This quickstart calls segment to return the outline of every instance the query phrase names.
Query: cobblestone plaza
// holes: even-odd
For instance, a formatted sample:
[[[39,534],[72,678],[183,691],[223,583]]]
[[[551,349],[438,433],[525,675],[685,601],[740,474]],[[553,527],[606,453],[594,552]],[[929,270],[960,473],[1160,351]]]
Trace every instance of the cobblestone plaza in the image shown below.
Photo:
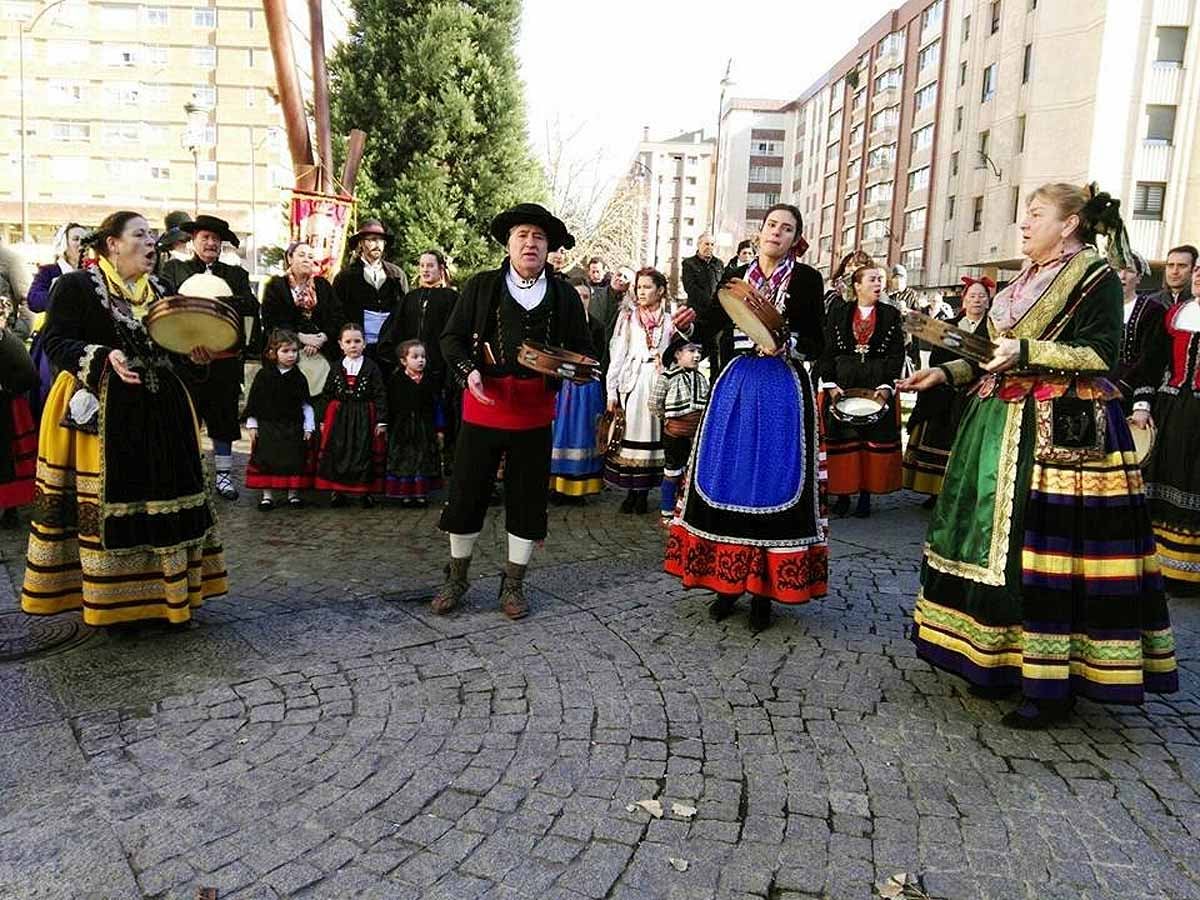
[[[7,577],[0,584],[0,805],[0,897],[194,897],[207,886],[221,897],[538,898],[869,897],[894,872],[918,873],[928,896],[950,898],[1200,897],[1200,706],[1197,702],[1197,600],[1173,601],[1183,690],[1134,710],[1082,702],[1070,726],[1043,733],[1015,733],[998,725],[1005,705],[969,697],[965,685],[916,659],[907,635],[926,516],[911,494],[883,499],[871,520],[835,520],[829,598],[776,613],[776,626],[753,637],[743,612],[718,625],[707,618],[704,593],[686,592],[661,572],[662,534],[650,517],[618,516],[611,494],[587,507],[552,510],[550,539],[533,560],[530,618],[510,623],[494,609],[505,537],[492,516],[478,547],[467,608],[449,619],[430,616],[426,601],[440,577],[446,549],[433,510],[308,510],[260,515],[248,497],[222,510],[232,595],[199,610],[191,627],[110,634],[73,627],[79,614],[31,621],[16,610],[23,565],[23,533],[1,539]],[[660,819],[635,804],[655,798],[664,808]],[[57,646],[21,656],[33,640]]]

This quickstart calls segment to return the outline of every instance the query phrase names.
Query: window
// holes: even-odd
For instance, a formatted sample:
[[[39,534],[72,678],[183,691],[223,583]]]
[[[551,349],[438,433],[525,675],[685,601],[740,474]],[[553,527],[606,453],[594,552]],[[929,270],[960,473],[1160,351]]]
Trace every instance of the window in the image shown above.
[[[905,251],[902,255],[901,259],[902,263],[908,271],[911,279],[913,273],[920,270],[923,264],[923,247],[911,250]]]
[[[210,160],[202,160],[197,163],[197,180],[203,183],[215,183],[217,180],[217,165],[216,161]]]
[[[957,175],[959,166],[959,153],[956,151],[951,154],[951,175]]]
[[[881,57],[900,52],[903,46],[903,41],[901,35],[896,32],[892,32],[882,39],[879,43],[878,48],[877,57]]]
[[[1022,72],[1022,84],[1028,83],[1031,74],[1032,56],[1032,44],[1026,44],[1024,50]]]
[[[1183,63],[1188,31],[1186,27],[1165,26],[1156,28],[1157,50],[1155,59],[1156,63],[1179,66]]]
[[[828,174],[824,180],[824,186],[823,195],[832,199],[835,195],[837,184],[837,174]]]
[[[861,167],[861,157],[850,162],[847,167],[847,182],[853,182],[857,181],[860,175]]]
[[[946,217],[947,221],[952,221],[954,217],[955,207],[955,195],[949,195],[947,199],[947,212]]]
[[[827,147],[827,168],[832,168],[837,165],[840,155],[840,142],[836,142]]]
[[[944,0],[936,0],[936,2],[927,7],[922,13],[921,18],[921,28],[922,32],[940,27],[943,19],[944,9]]]
[[[940,58],[940,41],[936,41],[919,50],[918,59],[918,71],[937,64]]]
[[[110,82],[105,85],[105,99],[108,104],[128,106],[137,105],[141,97],[140,84],[136,82]]]
[[[757,164],[750,166],[748,179],[750,183],[767,184],[775,184],[780,183],[782,174],[782,168]]]
[[[782,149],[776,141],[760,141],[756,143],[754,151],[756,155],[782,155]]]
[[[839,111],[830,116],[828,134],[831,139],[835,139],[840,136],[842,129],[842,123],[843,119],[842,112]]]
[[[956,107],[955,118],[955,131],[956,133],[962,130],[963,120],[963,106]]]
[[[907,185],[908,193],[910,194],[927,189],[929,185],[930,171],[930,167],[926,166],[908,173]]]
[[[141,174],[141,161],[126,159],[110,159],[105,162],[106,175],[110,179],[119,183],[135,183]]]
[[[918,112],[933,105],[937,97],[937,83],[934,82],[917,91],[915,97],[915,108]]]
[[[915,153],[932,145],[933,138],[934,126],[930,124],[919,129],[911,133],[911,152]]]
[[[979,133],[979,152],[981,156],[985,156],[989,155],[990,139],[990,131],[985,130]]]
[[[148,6],[142,8],[144,25],[151,27],[166,27],[169,23],[169,16],[167,7],[158,7]]]
[[[695,176],[687,176],[686,179],[686,184],[693,186],[697,183]]]
[[[889,236],[889,232],[887,222],[881,219],[877,219],[865,224],[863,231],[863,237],[869,240],[884,240]]]
[[[82,102],[83,87],[82,83],[63,80],[51,80],[48,84],[48,96],[51,104],[76,104]]]
[[[918,209],[909,211],[905,214],[904,225],[905,236],[910,239],[917,236],[924,231],[926,220],[926,208],[923,207]]]
[[[972,231],[976,232],[981,230],[982,225],[984,197],[978,196],[974,198],[973,208]]]
[[[1147,105],[1147,112],[1148,123],[1146,135],[1146,140],[1150,142],[1164,143],[1169,144],[1173,142],[1176,112],[1176,107],[1167,105]]]
[[[215,29],[217,25],[217,13],[215,8],[195,8],[193,11],[193,26],[198,28]]]
[[[989,100],[996,94],[997,68],[997,64],[993,63],[985,68],[983,74],[981,97],[981,103]]]
[[[827,236],[821,238],[819,242],[819,253],[822,257],[832,253],[832,237]]]
[[[149,175],[152,180],[161,181],[169,180],[170,176],[170,169],[168,163],[152,163],[149,167]]]
[[[1000,26],[1001,0],[994,0],[991,5],[991,22],[990,33],[994,34],[998,32]]]
[[[1166,184],[1161,182],[1137,182],[1135,190],[1134,219],[1157,220],[1162,220]]]
[[[861,143],[863,138],[864,127],[862,123],[859,123],[851,128],[849,139],[849,145],[853,146]]]
[[[865,102],[866,92],[866,87],[864,86],[854,93],[852,106],[853,110],[857,110],[861,108]]]
[[[903,71],[903,67],[899,67],[888,70],[875,78],[875,90],[877,93],[891,88],[899,88],[901,84]]]
[[[764,208],[775,204],[780,201],[780,194],[777,192],[766,192],[761,195],[762,201],[764,205]]]
[[[206,146],[215,146],[217,142],[217,126],[214,124],[209,124],[204,127],[202,138],[202,143]]]
[[[893,182],[884,182],[878,184],[872,185],[867,188],[864,196],[865,202],[868,206],[883,203],[890,203],[893,192]]]
[[[968,15],[963,18],[962,36],[962,40],[965,44],[969,40],[970,34],[971,17]]]
[[[153,66],[166,66],[168,62],[168,47],[160,45],[144,45],[143,50],[143,57],[145,64]]]
[[[1020,192],[1019,187],[1013,187],[1012,192],[1012,213],[1011,222],[1015,224],[1019,220],[1020,204]]]
[[[868,170],[880,167],[889,166],[894,162],[896,145],[892,144],[876,148],[870,151],[868,155]]]
[[[853,224],[844,229],[842,236],[842,247],[853,247],[856,243],[856,228]]]
[[[137,143],[140,139],[140,126],[136,123],[119,123],[104,125],[101,138],[105,143]]]
[[[215,47],[211,46],[202,46],[192,48],[191,60],[194,67],[206,69],[212,69],[216,67],[217,61],[217,51]]]
[[[137,48],[132,45],[125,45],[105,44],[102,48],[102,60],[105,65],[112,66],[134,66],[137,62]]]
[[[899,115],[899,111],[898,107],[890,107],[873,114],[870,120],[870,128],[871,132],[875,132],[885,128],[896,126]]]
[[[205,109],[211,109],[215,107],[216,103],[216,87],[205,85],[199,85],[194,88],[192,94],[192,101],[198,106]]]
[[[960,87],[965,85],[967,79],[968,65],[966,61],[963,61],[960,65],[960,72],[959,85]]]
[[[70,141],[90,141],[90,125],[78,122],[52,122],[50,131],[52,139],[59,142]]]
[[[858,193],[851,193],[846,195],[843,205],[843,212],[849,214],[857,210],[858,202]]]
[[[1023,115],[1017,118],[1016,129],[1016,153],[1023,153],[1025,146],[1026,122],[1026,117]]]

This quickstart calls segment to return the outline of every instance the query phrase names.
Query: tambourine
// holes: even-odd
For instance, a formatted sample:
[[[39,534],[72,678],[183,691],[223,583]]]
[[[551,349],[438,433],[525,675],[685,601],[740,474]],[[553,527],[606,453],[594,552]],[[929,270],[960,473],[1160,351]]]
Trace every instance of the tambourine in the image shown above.
[[[529,341],[521,343],[518,352],[518,362],[527,368],[545,375],[564,379],[580,385],[598,381],[602,378],[598,360],[564,349]]]
[[[879,402],[873,390],[856,388],[845,390],[841,396],[830,405],[830,415],[843,424],[859,427],[874,425],[883,419],[887,412],[887,405]]]
[[[626,422],[624,411],[619,407],[614,410],[609,409],[598,419],[596,437],[596,450],[598,455],[604,456],[612,449],[619,448],[624,437]]]
[[[902,326],[904,331],[925,342],[948,351],[960,357],[980,363],[988,363],[993,357],[997,346],[986,338],[973,332],[958,327],[916,311],[909,311],[904,314]]]
[[[150,304],[144,322],[150,336],[158,345],[171,352],[187,355],[197,348],[204,348],[214,353],[229,351],[237,345],[241,337],[241,319],[232,306],[218,299],[177,295],[158,299]]]
[[[1156,429],[1152,421],[1144,428],[1139,428],[1133,424],[1133,417],[1129,416],[1128,420],[1139,467],[1145,467],[1149,460],[1156,441]]]
[[[737,328],[747,335],[759,348],[768,353],[774,353],[785,344],[787,331],[785,320],[775,306],[752,285],[743,279],[733,279],[721,287],[718,293],[718,300]]]

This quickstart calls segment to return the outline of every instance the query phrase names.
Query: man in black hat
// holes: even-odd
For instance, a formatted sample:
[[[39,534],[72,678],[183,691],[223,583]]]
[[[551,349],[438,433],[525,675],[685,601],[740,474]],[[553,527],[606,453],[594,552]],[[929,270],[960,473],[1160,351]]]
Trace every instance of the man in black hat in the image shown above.
[[[198,416],[204,422],[213,445],[217,494],[228,500],[236,500],[239,494],[232,478],[232,442],[241,437],[238,409],[244,376],[243,356],[250,338],[258,331],[259,306],[244,268],[219,261],[223,243],[227,242],[236,248],[240,242],[225,220],[209,215],[200,215],[193,221],[181,223],[178,227],[190,236],[194,256],[188,260],[170,259],[163,266],[162,277],[177,288],[193,275],[208,272],[225,281],[230,286],[230,296],[225,298],[236,310],[241,321],[251,320],[250,328],[245,328],[237,347],[216,355],[212,362],[189,371],[187,381]]]
[[[432,612],[444,615],[457,607],[468,588],[468,572],[474,544],[480,532],[501,458],[505,459],[504,486],[508,556],[500,593],[501,611],[514,620],[528,613],[522,585],[535,542],[546,538],[553,422],[558,382],[517,364],[518,350],[523,341],[540,342],[595,357],[585,311],[574,288],[566,280],[553,276],[546,265],[550,247],[573,248],[574,240],[560,220],[537,204],[521,204],[495,217],[490,233],[507,248],[507,257],[497,270],[481,272],[468,280],[443,332],[440,343],[451,375],[463,386],[463,424],[456,443],[454,473],[439,527],[450,534],[450,557],[446,583],[432,601]]]
[[[407,278],[402,269],[384,258],[392,243],[394,237],[378,219],[367,219],[357,232],[348,238],[348,247],[353,259],[334,279],[333,288],[342,308],[345,320],[363,325],[367,354],[389,373],[394,366],[394,361],[379,359],[377,351],[380,332],[385,321],[399,306],[409,287]]]

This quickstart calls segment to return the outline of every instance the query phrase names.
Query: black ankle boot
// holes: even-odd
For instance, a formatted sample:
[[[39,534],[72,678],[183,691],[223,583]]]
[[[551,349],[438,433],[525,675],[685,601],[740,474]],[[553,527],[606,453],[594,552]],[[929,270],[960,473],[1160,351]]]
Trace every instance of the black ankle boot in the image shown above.
[[[771,625],[771,598],[755,595],[752,598],[749,623],[751,630],[755,633],[761,632]]]
[[[1014,710],[1003,717],[1001,721],[1006,726],[1020,730],[1043,730],[1054,726],[1068,719],[1075,703],[1074,697],[1057,700],[1040,700],[1027,698]]]
[[[623,514],[631,514],[634,512],[635,502],[634,491],[628,491],[618,511]]]
[[[648,510],[648,499],[646,491],[638,491],[634,493],[634,499],[633,512],[636,514],[645,514]]]
[[[860,493],[858,499],[854,515],[857,518],[869,518],[871,514],[871,495],[865,491]]]
[[[712,620],[718,622],[723,620],[733,613],[739,595],[733,594],[717,594],[714,599],[710,603],[708,609],[709,615]]]
[[[844,516],[848,514],[850,507],[850,497],[847,495],[842,495],[837,498],[832,507],[832,511],[835,515]]]

